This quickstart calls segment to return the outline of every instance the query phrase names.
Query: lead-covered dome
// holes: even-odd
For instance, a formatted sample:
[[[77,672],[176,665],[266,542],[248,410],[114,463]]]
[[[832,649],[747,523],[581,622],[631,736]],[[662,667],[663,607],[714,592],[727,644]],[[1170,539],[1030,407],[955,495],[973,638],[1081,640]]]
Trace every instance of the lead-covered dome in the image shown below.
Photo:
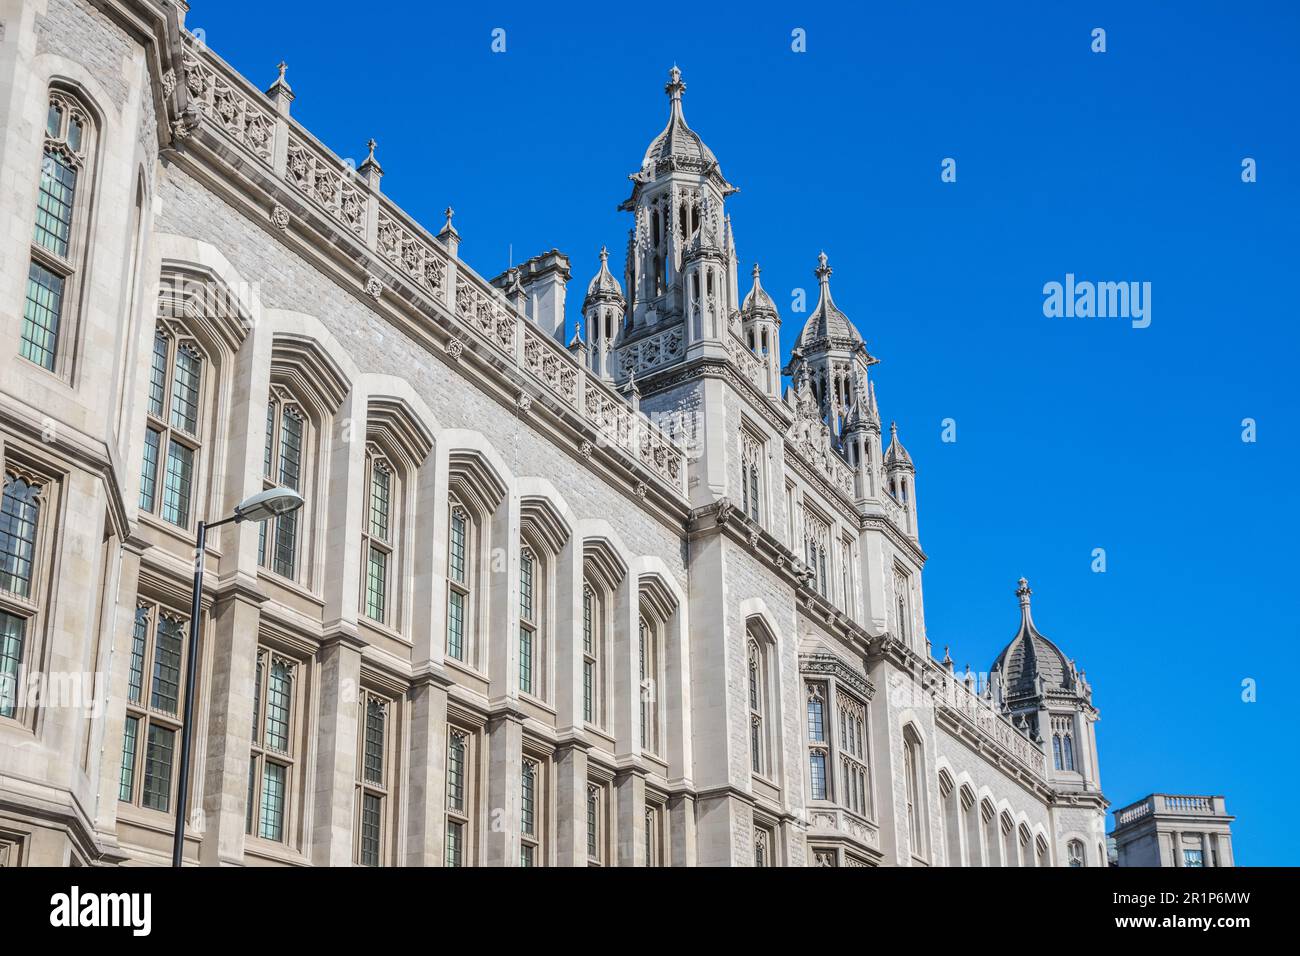
[[[1019,631],[994,662],[993,671],[1000,671],[1005,697],[1037,694],[1039,687],[1038,678],[1042,678],[1042,690],[1073,690],[1075,686],[1074,669],[1065,654],[1050,640],[1039,632],[1033,623],[1030,607],[1031,591],[1025,578],[1020,578],[1016,593],[1020,600],[1022,619]]]

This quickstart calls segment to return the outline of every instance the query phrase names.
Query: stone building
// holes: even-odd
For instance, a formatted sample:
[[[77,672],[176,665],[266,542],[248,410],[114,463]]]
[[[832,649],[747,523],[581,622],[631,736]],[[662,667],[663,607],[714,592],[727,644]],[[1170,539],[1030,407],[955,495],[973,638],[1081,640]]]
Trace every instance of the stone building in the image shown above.
[[[355,171],[295,121],[285,68],[264,93],[185,30],[183,0],[0,0],[1,209],[11,227],[0,260],[0,861],[8,865],[162,863],[169,859],[196,521],[224,518],[245,497],[280,484],[302,493],[304,509],[270,522],[227,524],[207,538],[186,854],[193,863],[243,865],[1105,865],[1104,825],[1090,685],[1034,624],[1023,579],[1019,630],[985,679],[935,658],[925,624],[916,468],[893,426],[885,447],[867,343],[833,296],[829,258],[817,258],[818,299],[787,362],[779,352],[780,311],[754,268],[743,272],[727,207],[736,190],[684,115],[681,73],[668,77],[668,123],[642,155],[624,205],[631,222],[621,280],[604,252],[577,309],[565,307],[572,262],[555,249],[489,279],[462,260],[451,209],[435,235],[388,200],[374,149]]]
[[[1116,828],[1109,834],[1115,849],[1115,865],[1132,867],[1235,867],[1231,837],[1231,824],[1235,817],[1227,814],[1224,796],[1198,796],[1155,793],[1114,812]]]

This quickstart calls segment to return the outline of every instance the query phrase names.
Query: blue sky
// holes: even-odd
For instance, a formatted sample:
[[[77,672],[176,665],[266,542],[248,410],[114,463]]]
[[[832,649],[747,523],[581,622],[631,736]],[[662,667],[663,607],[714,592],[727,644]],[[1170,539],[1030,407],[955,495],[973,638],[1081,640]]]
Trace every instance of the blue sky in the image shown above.
[[[616,211],[646,146],[666,122],[665,72],[676,61],[686,80],[685,113],[741,192],[727,202],[744,262],[758,261],[783,317],[787,350],[805,317],[789,312],[793,288],[817,289],[812,273],[821,248],[830,256],[835,297],[883,362],[873,370],[883,417],[895,420],[916,463],[928,630],[936,650],[983,671],[1017,628],[1016,578],[1030,578],[1037,624],[1085,668],[1096,692],[1104,790],[1117,808],[1152,791],[1226,794],[1241,864],[1300,864],[1292,798],[1297,782],[1295,686],[1287,672],[1297,634],[1297,532],[1296,265],[1300,258],[1297,175],[1300,9],[1290,2],[958,3],[692,5],[678,21],[645,4],[374,4],[317,2],[310,16],[277,4],[246,3],[193,0],[188,25],[245,75],[267,87],[283,57],[296,95],[292,113],[337,153],[361,159],[374,135],[388,195],[436,231],[445,205],[455,205],[464,258],[485,275],[553,246],[572,257],[571,321],[604,243],[620,276],[629,217]],[[1151,326],[1136,330],[1125,320],[1044,318],[1042,286],[1069,273],[1086,280],[1151,282]],[[1242,158],[1257,160],[1258,182],[1241,182]],[[1092,28],[1106,29],[1106,53],[1090,52]],[[957,182],[940,182],[943,158],[957,160]],[[1242,442],[1242,418],[1257,420],[1257,442]],[[940,441],[943,419],[956,420],[957,442]],[[506,53],[491,52],[492,29],[505,29]],[[791,51],[793,29],[806,30],[806,53]],[[1092,571],[1094,548],[1106,549],[1106,572]],[[1242,702],[1245,679],[1256,681],[1257,702]]]

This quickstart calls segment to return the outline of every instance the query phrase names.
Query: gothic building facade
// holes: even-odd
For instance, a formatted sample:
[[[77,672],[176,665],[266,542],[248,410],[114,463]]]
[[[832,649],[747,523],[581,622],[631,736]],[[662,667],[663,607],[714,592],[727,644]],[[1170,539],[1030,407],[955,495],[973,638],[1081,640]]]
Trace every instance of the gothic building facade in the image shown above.
[[[186,30],[183,0],[0,0],[0,167],[6,235],[0,274],[0,864],[165,864],[176,810],[193,562],[203,561],[185,855],[191,863],[236,865],[773,866],[1105,865],[1104,818],[1089,682],[1035,625],[1022,579],[1019,630],[984,679],[935,656],[925,623],[916,467],[892,426],[885,445],[867,342],[833,297],[829,258],[817,258],[818,300],[784,363],[777,303],[740,259],[727,205],[737,191],[684,115],[682,74],[668,77],[668,121],[632,173],[625,266],[618,277],[605,250],[581,300],[566,305],[571,261],[555,249],[491,278],[462,260],[451,209],[435,235],[387,199],[375,150],[354,170],[294,120],[286,70],[263,92]],[[278,485],[300,492],[304,508],[270,521],[223,524],[194,555],[196,522],[223,519],[246,497]]]

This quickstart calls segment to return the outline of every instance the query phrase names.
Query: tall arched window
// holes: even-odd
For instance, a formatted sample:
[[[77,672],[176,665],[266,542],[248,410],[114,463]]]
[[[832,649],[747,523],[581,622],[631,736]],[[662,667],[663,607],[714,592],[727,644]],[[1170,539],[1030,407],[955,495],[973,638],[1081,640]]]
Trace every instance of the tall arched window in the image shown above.
[[[904,572],[896,568],[893,575],[894,585],[895,617],[898,639],[907,644],[911,644],[912,626],[912,616],[910,608],[910,585],[909,576]]]
[[[976,796],[969,786],[963,786],[960,791],[961,813],[963,829],[966,837],[966,864],[973,867],[981,866],[982,862],[980,823],[979,811],[976,805]]]
[[[309,444],[309,423],[302,407],[287,389],[273,385],[267,407],[266,433],[267,437],[264,452],[264,487],[269,488],[277,486],[288,487],[307,497],[307,451]],[[298,577],[300,548],[300,528],[305,522],[310,501],[303,508],[261,523],[259,543],[259,564],[292,581]]]
[[[1060,734],[1053,734],[1053,752],[1054,768],[1057,770],[1063,770],[1063,764],[1062,741]]]
[[[1010,814],[1004,812],[1001,817],[1001,830],[1002,842],[1006,856],[1005,862],[1008,867],[1017,867],[1021,865],[1018,854],[1019,844],[1015,830],[1015,826]]]
[[[811,683],[806,686],[806,700],[809,764],[810,799],[821,801],[830,800],[830,794],[827,767],[829,748],[829,741],[826,724],[826,690],[824,684]]]
[[[449,727],[447,743],[446,793],[446,832],[445,865],[449,867],[461,867],[473,859],[472,836],[475,779],[472,769],[474,765],[471,756],[472,734],[457,727]]]
[[[1002,866],[1002,856],[1000,834],[996,812],[990,802],[986,800],[981,803],[981,814],[984,830],[984,839],[986,850],[986,865],[992,867]]]
[[[583,717],[585,722],[595,724],[601,721],[601,706],[600,658],[604,629],[603,608],[590,584],[583,583]]]
[[[21,329],[20,355],[51,372],[67,368],[63,345],[69,340],[78,286],[78,279],[86,248],[89,182],[93,161],[95,130],[88,110],[68,92],[56,89],[50,91],[23,319]]]
[[[1040,836],[1035,839],[1036,865],[1040,867],[1048,867],[1050,864],[1047,842]]]
[[[835,692],[835,706],[838,716],[838,763],[840,774],[839,787],[840,803],[851,811],[861,816],[869,816],[872,810],[871,789],[867,748],[867,721],[865,705],[844,692],[841,685],[837,684]]]
[[[540,695],[540,647],[539,624],[541,613],[539,605],[540,591],[538,586],[539,562],[533,550],[525,545],[520,552],[519,691],[535,697]]]
[[[363,607],[366,617],[381,624],[392,624],[392,588],[401,522],[400,506],[401,498],[396,471],[389,459],[378,446],[371,445],[366,452],[365,482],[367,502],[363,517],[362,549],[363,571]]]
[[[1028,867],[1035,866],[1035,858],[1031,835],[1027,826],[1021,824],[1018,831],[1020,862],[1020,865]]]
[[[945,843],[945,858],[948,866],[959,866],[964,865],[961,854],[959,813],[958,809],[959,799],[952,779],[946,771],[941,771],[939,777],[939,789],[941,801]]]
[[[1078,840],[1071,840],[1067,845],[1067,858],[1069,867],[1086,867],[1086,860],[1084,844]]]
[[[910,725],[904,730],[903,763],[905,782],[906,808],[911,852],[918,857],[924,857],[926,853],[925,839],[926,835],[926,820],[923,785],[921,774],[922,761],[921,744],[919,737]]]
[[[659,663],[659,630],[643,615],[639,619],[638,636],[638,670],[640,685],[640,736],[641,748],[650,753],[659,753],[659,714],[657,694],[658,683],[657,679]]]
[[[473,602],[474,570],[476,566],[475,533],[469,512],[453,497],[449,509],[447,619],[447,656],[461,662],[467,662],[467,639],[470,632]]]
[[[361,710],[358,721],[360,738],[356,803],[357,817],[355,825],[357,862],[365,866],[380,866],[388,862],[391,825],[393,814],[388,800],[392,775],[389,765],[390,740],[395,736],[389,731],[391,700],[369,692],[361,696]]]
[[[140,486],[140,510],[188,530],[197,504],[197,477],[200,473],[201,431],[206,389],[205,358],[197,343],[177,329],[160,326],[156,331],[152,351],[144,450]]]
[[[763,457],[763,443],[747,428],[742,428],[741,437],[741,474],[742,508],[745,515],[757,523],[761,520],[760,494],[761,490],[761,465]]]
[[[1062,747],[1064,762],[1064,770],[1071,771],[1075,770],[1072,739],[1071,735],[1067,733],[1063,736],[1062,743]]]
[[[751,770],[754,774],[771,776],[766,718],[768,693],[766,656],[759,642],[751,636],[747,646],[747,676],[750,730]]]
[[[21,703],[18,695],[20,677],[27,657],[31,655],[30,641],[34,621],[40,610],[38,579],[39,538],[44,486],[33,477],[6,470],[3,474],[3,494],[0,498],[0,718],[18,718]]]
[[[177,738],[182,726],[185,686],[182,679],[188,621],[155,602],[143,600],[137,608],[128,668],[128,689],[119,785],[119,800],[146,809],[172,813],[176,779],[174,771],[178,759]]]
[[[821,518],[805,508],[804,520],[805,546],[806,559],[813,574],[813,588],[824,597],[829,597],[828,552],[830,537],[829,525]]]

